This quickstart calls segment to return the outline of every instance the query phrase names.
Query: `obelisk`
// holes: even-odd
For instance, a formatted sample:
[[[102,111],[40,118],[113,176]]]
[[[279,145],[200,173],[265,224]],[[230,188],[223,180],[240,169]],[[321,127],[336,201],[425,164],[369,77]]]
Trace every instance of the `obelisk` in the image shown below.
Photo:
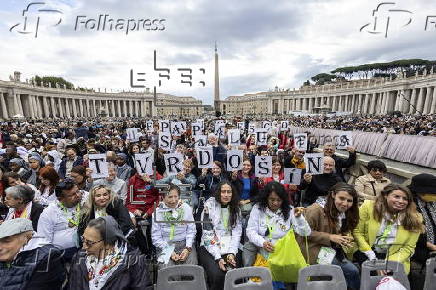
[[[214,105],[215,111],[217,116],[221,114],[220,109],[220,103],[219,84],[219,76],[218,59],[217,46],[215,42],[215,69],[214,96]]]

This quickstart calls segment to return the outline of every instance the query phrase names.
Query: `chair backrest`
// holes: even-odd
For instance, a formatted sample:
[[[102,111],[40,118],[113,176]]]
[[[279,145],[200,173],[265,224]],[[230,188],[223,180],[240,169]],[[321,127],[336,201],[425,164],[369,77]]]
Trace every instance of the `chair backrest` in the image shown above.
[[[174,266],[170,266],[162,269],[158,271],[157,285],[156,290],[171,290],[175,289],[180,290],[206,290],[206,284],[204,276],[204,271],[202,267],[197,265],[178,265]]]
[[[231,270],[226,273],[224,285],[224,290],[230,290],[234,289],[241,290],[252,290],[250,289],[259,290],[272,290],[272,277],[270,272],[268,268],[262,267],[245,267]],[[248,278],[252,278],[255,277],[261,278],[259,282],[255,282]]]
[[[346,281],[342,270],[339,266],[335,265],[326,265],[318,264],[316,265],[311,265],[307,267],[300,269],[297,287],[297,290],[319,290],[323,289],[346,290],[347,288]],[[324,280],[319,280],[320,277]],[[328,280],[325,280],[327,276]],[[313,278],[310,281],[309,278]]]
[[[426,268],[425,283],[423,289],[424,290],[430,290],[435,288],[436,282],[436,272],[435,274],[436,268],[436,258],[434,257],[429,259],[428,259],[426,263]]]
[[[377,261],[366,261],[362,264],[361,281],[361,285],[360,290],[372,290],[376,288],[377,284],[384,276],[371,276],[371,271],[384,270],[392,271],[393,273],[392,277],[401,283],[406,289],[410,290],[410,284],[407,276],[405,272],[403,264],[396,261],[375,260]]]

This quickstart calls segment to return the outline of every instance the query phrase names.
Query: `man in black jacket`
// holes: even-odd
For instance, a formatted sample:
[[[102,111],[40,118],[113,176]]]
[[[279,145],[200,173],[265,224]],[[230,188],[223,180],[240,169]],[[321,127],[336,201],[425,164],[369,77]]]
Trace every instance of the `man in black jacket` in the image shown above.
[[[343,171],[344,168],[348,168],[354,165],[356,161],[356,155],[355,148],[351,146],[348,146],[346,150],[350,153],[348,159],[344,159],[340,157],[335,155],[335,152],[336,148],[334,144],[329,142],[330,143],[325,143],[323,148],[324,156],[328,156],[333,158],[335,162],[335,164],[336,174],[345,182],[346,182]]]
[[[36,290],[51,289],[53,290],[61,288],[66,276],[65,266],[62,257],[62,251],[50,244],[43,237],[37,236],[33,230],[31,221],[23,218],[17,218],[3,222],[0,226],[0,289],[23,289]]]

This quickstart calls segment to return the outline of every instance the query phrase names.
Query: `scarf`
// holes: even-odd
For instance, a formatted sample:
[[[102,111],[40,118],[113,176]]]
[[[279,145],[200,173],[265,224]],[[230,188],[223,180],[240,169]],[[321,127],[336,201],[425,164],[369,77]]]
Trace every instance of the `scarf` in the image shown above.
[[[435,244],[435,237],[436,215],[436,202],[424,202],[420,197],[416,198],[416,199],[419,210],[423,216],[425,228],[426,228],[427,241],[433,244]]]
[[[18,215],[18,213],[15,208],[10,208],[5,220],[8,220],[18,218],[23,218],[30,219],[30,217],[32,206],[32,202],[29,202],[26,206],[24,210],[20,213]]]
[[[122,263],[120,263],[124,258],[127,251],[127,247],[126,243],[121,243],[121,245],[116,241],[113,252],[108,254],[101,260],[97,257],[93,256],[87,256],[85,262],[86,267],[88,272],[89,288],[91,290],[98,290],[102,288],[106,283],[111,276],[115,271]]]
[[[182,206],[183,202],[180,200],[176,208],[171,208],[167,207],[164,203],[161,203],[160,208],[160,210],[164,211],[163,214],[164,221],[168,222],[180,222],[183,220],[184,214],[184,210]],[[174,239],[175,233],[175,229],[176,225],[175,223],[171,223],[170,226],[170,234],[169,239],[170,241]]]

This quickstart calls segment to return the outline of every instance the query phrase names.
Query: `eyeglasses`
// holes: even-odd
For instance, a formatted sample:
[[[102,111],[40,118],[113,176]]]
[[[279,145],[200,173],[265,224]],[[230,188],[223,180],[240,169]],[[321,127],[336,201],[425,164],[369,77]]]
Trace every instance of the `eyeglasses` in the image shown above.
[[[81,236],[81,240],[83,244],[84,244],[88,247],[92,247],[93,245],[98,243],[102,241],[104,240],[102,239],[98,241],[92,241],[88,240],[85,238],[83,237],[85,236]]]

